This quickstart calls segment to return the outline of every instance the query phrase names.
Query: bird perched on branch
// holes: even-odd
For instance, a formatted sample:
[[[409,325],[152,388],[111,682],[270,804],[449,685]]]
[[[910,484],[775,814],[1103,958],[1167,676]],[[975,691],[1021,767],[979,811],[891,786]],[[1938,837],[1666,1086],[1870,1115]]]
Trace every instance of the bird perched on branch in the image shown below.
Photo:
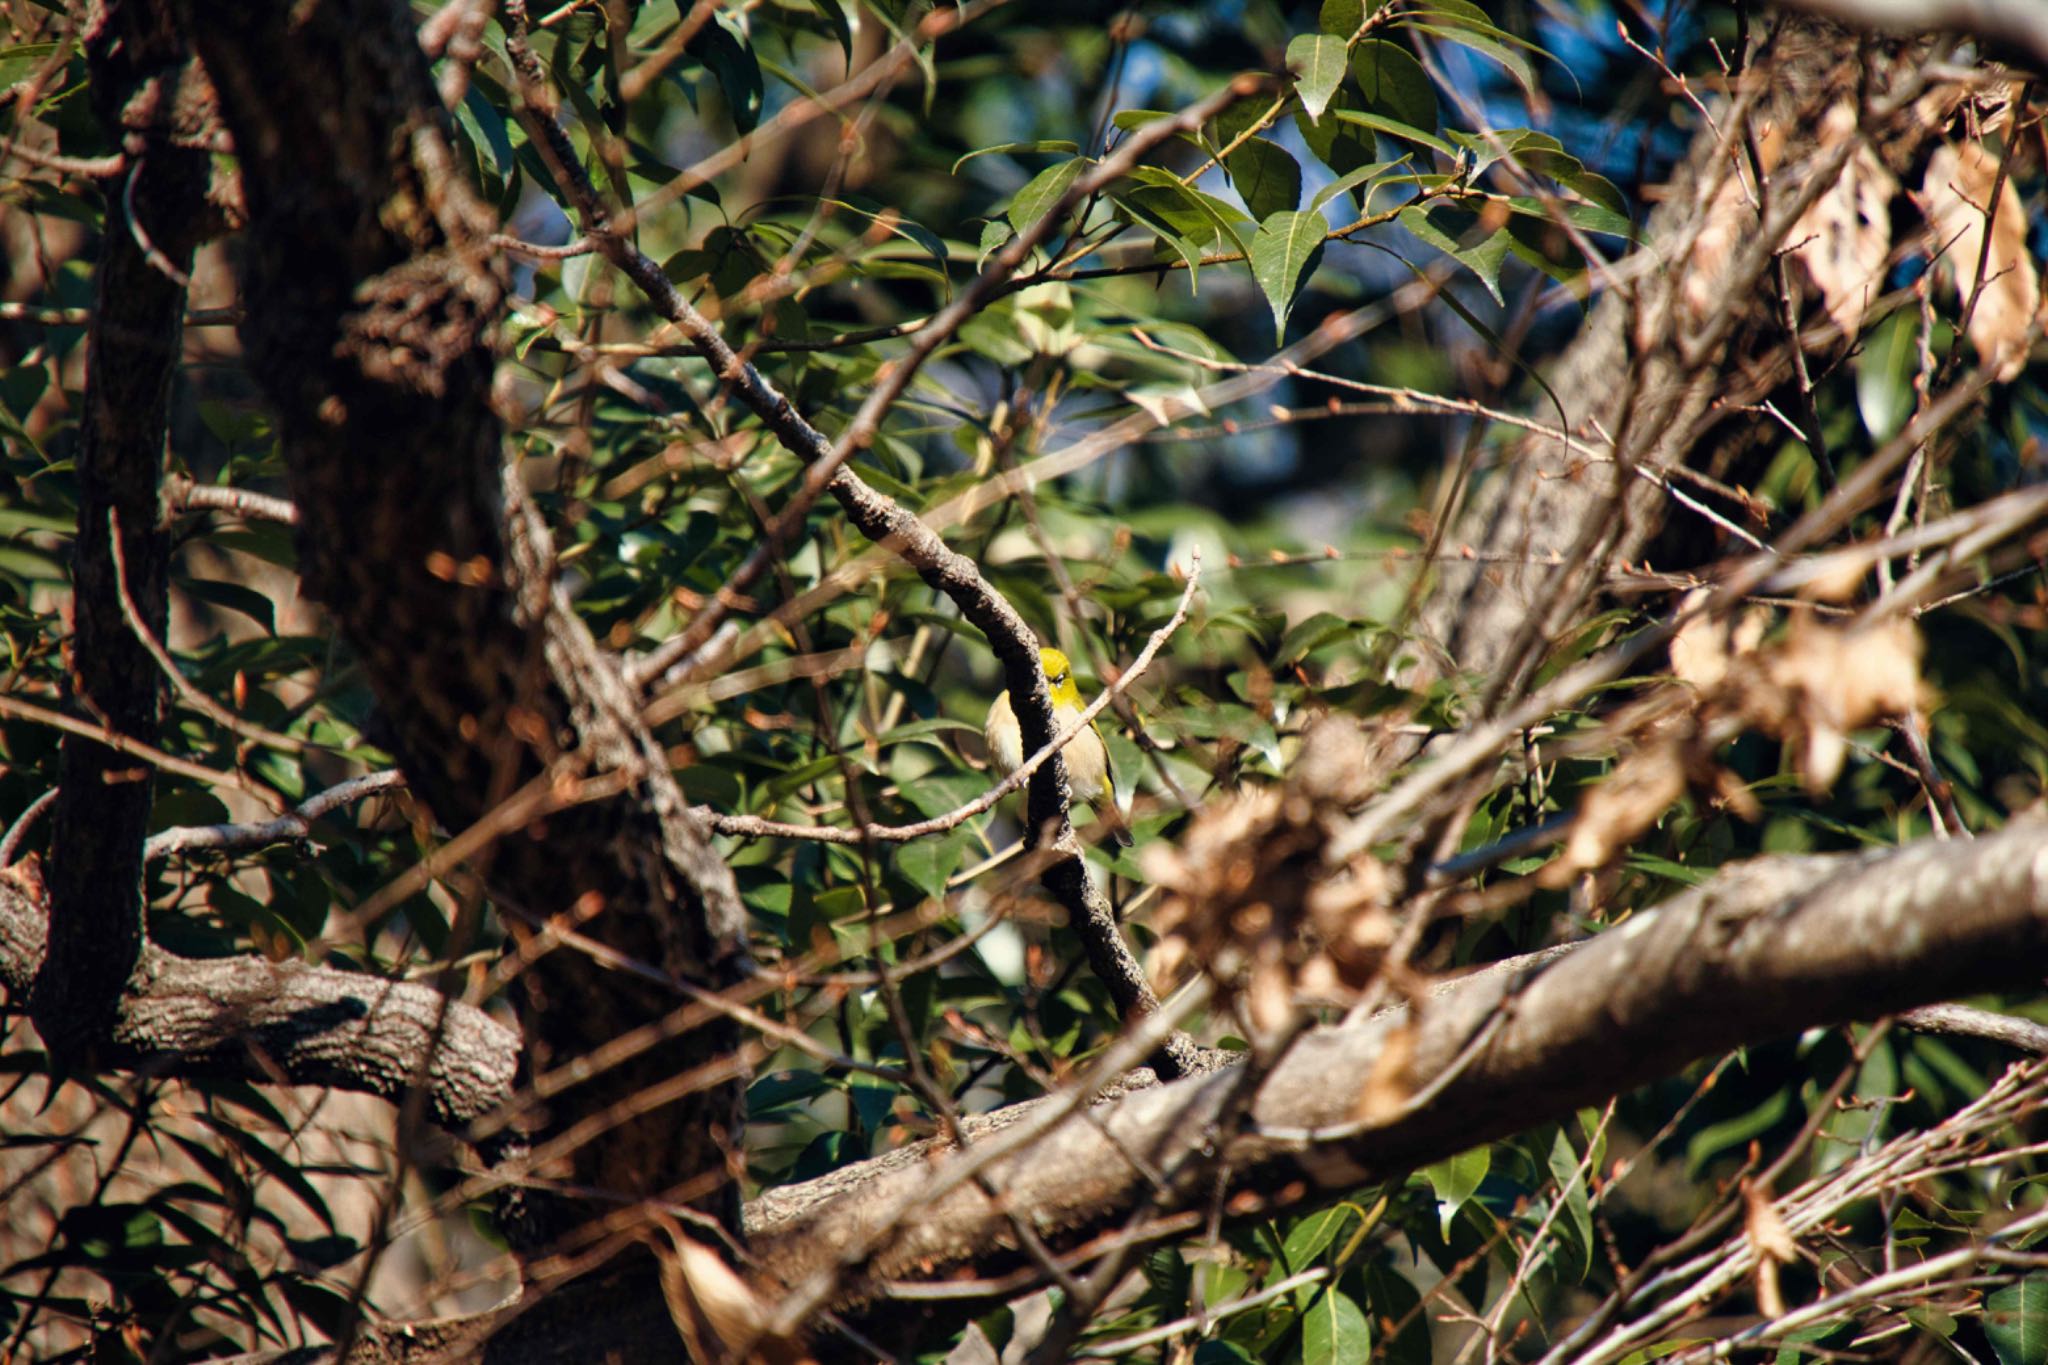
[[[1119,811],[1105,744],[1092,722],[1061,749],[1074,798],[1092,803],[1100,817],[1108,821],[1119,845],[1130,847],[1132,839]],[[1007,689],[997,697],[988,712],[984,732],[992,763],[1005,777],[1021,766],[1025,758],[1021,730]],[[1052,699],[1055,734],[1065,730],[1081,718],[1083,706],[1067,657],[1059,649],[1041,648],[1040,659]]]

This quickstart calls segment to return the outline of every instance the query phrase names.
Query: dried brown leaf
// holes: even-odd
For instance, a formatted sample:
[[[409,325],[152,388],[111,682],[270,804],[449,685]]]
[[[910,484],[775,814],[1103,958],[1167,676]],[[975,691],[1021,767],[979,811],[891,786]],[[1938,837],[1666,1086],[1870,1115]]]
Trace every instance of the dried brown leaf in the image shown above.
[[[1667,741],[1633,753],[1583,799],[1561,856],[1545,866],[1538,875],[1539,884],[1554,889],[1567,885],[1579,872],[1602,866],[1649,827],[1687,790],[1686,766],[1677,742]]]
[[[1880,287],[1890,244],[1889,203],[1899,187],[1868,145],[1863,145],[1850,157],[1836,181],[1806,209],[1790,231],[1793,253],[1821,293],[1826,311],[1847,337],[1856,337],[1869,300]],[[1837,146],[1858,132],[1855,105],[1844,99],[1825,113],[1817,142],[1822,150]]]
[[[2043,312],[2037,269],[2026,248],[2028,224],[2017,189],[2009,176],[1999,191],[1994,214],[1991,200],[1999,179],[1999,160],[1981,142],[1972,141],[1938,147],[1929,162],[1922,190],[1923,205],[1964,306],[1974,294],[1978,295],[1965,332],[1980,358],[1997,365],[2001,383],[2015,378],[2025,364],[2029,328]],[[1991,217],[1990,246],[1985,248],[1986,215]],[[1980,259],[1984,267],[1980,293],[1978,271]]]

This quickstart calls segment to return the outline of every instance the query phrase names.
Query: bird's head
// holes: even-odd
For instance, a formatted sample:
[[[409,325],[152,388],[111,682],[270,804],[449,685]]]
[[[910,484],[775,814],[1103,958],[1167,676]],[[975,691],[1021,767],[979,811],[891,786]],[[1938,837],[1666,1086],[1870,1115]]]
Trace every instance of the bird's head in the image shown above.
[[[1058,649],[1048,647],[1041,649],[1041,662],[1054,706],[1073,706],[1078,708],[1080,704],[1078,690],[1073,678],[1069,661],[1066,655]]]

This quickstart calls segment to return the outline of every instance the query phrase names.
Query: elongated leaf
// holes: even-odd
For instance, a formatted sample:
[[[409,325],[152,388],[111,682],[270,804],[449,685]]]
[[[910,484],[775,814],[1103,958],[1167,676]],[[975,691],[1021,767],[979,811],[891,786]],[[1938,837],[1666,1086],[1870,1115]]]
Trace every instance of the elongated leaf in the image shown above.
[[[1043,170],[1016,193],[1005,215],[1020,234],[1046,215],[1079,177],[1086,163],[1079,157]]]
[[[1152,232],[1164,246],[1175,252],[1187,267],[1191,293],[1198,292],[1199,270],[1202,252],[1198,242],[1184,233],[1174,218],[1154,207],[1161,202],[1174,203],[1168,191],[1148,187],[1112,199],[1122,215],[1134,224]],[[1213,227],[1194,210],[1185,210],[1201,220],[1202,228],[1213,233]]]
[[[1319,13],[1318,27],[1323,34],[1347,40],[1358,30],[1364,20],[1366,7],[1363,0],[1324,0]]]
[[[937,898],[944,896],[947,881],[958,867],[966,851],[967,842],[972,836],[970,831],[961,829],[941,838],[918,839],[901,845],[895,856],[896,870],[928,897]]]
[[[1367,109],[1426,132],[1434,132],[1438,125],[1438,103],[1431,82],[1417,59],[1398,44],[1378,39],[1370,39],[1360,42],[1351,52],[1350,66],[1357,87],[1365,100]]]
[[[1458,156],[1457,148],[1443,138],[1409,123],[1370,111],[1357,111],[1346,109],[1332,109],[1333,119],[1382,132],[1426,146],[1452,157]]]
[[[1112,125],[1119,130],[1128,133],[1159,119],[1171,117],[1171,111],[1141,109],[1121,110],[1112,117]]]
[[[1288,45],[1286,59],[1289,69],[1295,73],[1296,90],[1304,110],[1312,122],[1318,120],[1344,77],[1347,67],[1347,52],[1343,38],[1317,34],[1296,36]]]
[[[995,155],[1039,153],[1072,155],[1079,152],[1079,144],[1066,140],[1043,140],[1006,143],[975,150],[963,155],[953,164],[950,173],[957,175],[962,166],[979,157]]]
[[[1575,1278],[1582,1279],[1590,1263],[1594,1244],[1590,1203],[1585,1175],[1580,1170],[1580,1158],[1564,1132],[1559,1131],[1548,1156],[1548,1166],[1559,1187],[1559,1197],[1563,1200],[1566,1217],[1559,1220],[1558,1225],[1574,1234],[1571,1263]]]
[[[1452,257],[1471,270],[1497,302],[1504,302],[1499,285],[1499,272],[1512,244],[1508,234],[1481,216],[1445,207],[1424,208],[1412,206],[1399,213],[1400,223],[1423,241]]]
[[[1568,202],[1547,204],[1543,201],[1530,196],[1509,196],[1504,200],[1513,211],[1521,214],[1549,218],[1561,215],[1565,221],[1584,231],[1625,238],[1633,236],[1633,228],[1628,219],[1610,209],[1597,204]]]
[[[722,15],[716,15],[712,21],[703,25],[685,49],[713,73],[718,81],[737,129],[742,133],[752,132],[758,121],[764,96],[764,83],[761,67],[751,49],[726,24]]]
[[[55,42],[40,42],[11,46],[0,50],[0,91],[11,89],[51,61],[58,48]]]
[[[1448,1242],[1452,1222],[1456,1214],[1478,1189],[1490,1170],[1491,1152],[1487,1146],[1481,1146],[1425,1168],[1423,1174],[1437,1197],[1442,1236]]]
[[[1341,194],[1351,191],[1393,168],[1402,164],[1402,160],[1391,162],[1376,162],[1355,168],[1319,189],[1311,199],[1310,208],[1319,210],[1332,199]],[[1361,210],[1370,212],[1369,193],[1361,197]]]
[[[1250,254],[1250,243],[1240,231],[1238,225],[1246,220],[1243,211],[1236,206],[1180,183],[1171,173],[1152,167],[1139,167],[1134,170],[1132,178],[1170,191],[1180,196],[1209,222],[1231,249],[1248,258]]]
[[[1865,427],[1881,443],[1895,434],[1903,425],[1914,404],[1912,377],[1918,360],[1919,316],[1916,310],[1900,309],[1880,323],[1866,340],[1855,362],[1858,405]]]
[[[1536,84],[1534,71],[1527,59],[1499,39],[1497,30],[1479,31],[1459,26],[1420,23],[1412,25],[1418,30],[1460,45],[1491,58],[1509,72],[1524,90],[1533,90]]]
[[[1357,1214],[1356,1206],[1344,1203],[1304,1216],[1288,1234],[1283,1244],[1283,1257],[1289,1272],[1298,1273],[1313,1264],[1331,1244],[1347,1222]]]
[[[1286,323],[1301,282],[1306,279],[1321,253],[1329,222],[1317,211],[1290,211],[1275,214],[1262,223],[1251,244],[1250,257],[1254,277],[1267,299],[1276,320],[1276,343],[1284,340]]]
[[[1254,219],[1262,222],[1276,213],[1297,208],[1300,202],[1301,172],[1293,157],[1277,144],[1254,137],[1240,146],[1225,159],[1226,170]]]

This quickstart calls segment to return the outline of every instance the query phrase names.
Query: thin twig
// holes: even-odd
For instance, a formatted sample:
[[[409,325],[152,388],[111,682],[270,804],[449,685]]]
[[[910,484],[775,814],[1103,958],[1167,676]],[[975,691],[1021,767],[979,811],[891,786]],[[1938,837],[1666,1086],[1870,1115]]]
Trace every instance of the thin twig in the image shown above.
[[[302,740],[275,732],[242,719],[217,702],[183,675],[176,662],[147,626],[129,591],[118,510],[109,508],[108,519],[111,533],[109,547],[115,573],[115,584],[119,605],[127,625],[178,693],[187,703],[217,724],[249,741],[287,752],[302,753],[312,747]]]
[[[315,822],[335,810],[367,796],[404,787],[404,776],[394,769],[352,778],[318,793],[272,821],[174,827],[150,836],[144,847],[144,862],[150,862],[180,854],[203,850],[222,851],[256,848],[279,842],[309,839]]]
[[[59,794],[59,789],[53,787],[31,802],[8,828],[4,836],[0,838],[0,870],[12,865],[17,850],[36,820],[54,803]]]

